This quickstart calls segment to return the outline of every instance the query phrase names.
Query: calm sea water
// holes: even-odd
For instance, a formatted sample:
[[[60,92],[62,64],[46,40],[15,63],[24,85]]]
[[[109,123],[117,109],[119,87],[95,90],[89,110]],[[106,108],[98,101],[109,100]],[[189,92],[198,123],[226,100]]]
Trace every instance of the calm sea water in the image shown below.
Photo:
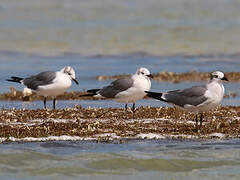
[[[63,52],[75,52],[83,54],[117,54],[129,52],[143,51],[153,54],[171,54],[182,53],[187,54],[238,53],[240,38],[239,36],[240,16],[239,10],[240,6],[240,2],[235,0],[170,0],[125,0],[121,1],[109,0],[104,0],[100,1],[96,0],[87,1],[83,0],[43,0],[39,1],[29,0],[2,0],[0,6],[0,49],[9,50],[14,50],[22,52],[54,55]]]
[[[61,180],[68,179],[110,179],[131,179],[135,180],[140,179],[159,179],[170,180],[175,179],[186,180],[191,179],[198,180],[206,179],[227,180],[238,180],[240,177],[240,140],[222,141],[181,141],[163,140],[161,141],[127,141],[122,144],[114,143],[109,143],[79,142],[51,142],[29,143],[12,143],[0,145],[0,167],[1,179],[25,179],[57,179]]]
[[[0,8],[0,92],[8,92],[11,85],[21,91],[23,86],[4,81],[12,75],[25,77],[46,70],[52,70],[56,71],[67,65],[74,67],[80,86],[71,86],[70,91],[102,87],[111,81],[97,81],[94,76],[101,75],[110,75],[135,73],[136,69],[142,66],[149,68],[153,74],[160,71],[187,72],[194,70],[204,72],[219,70],[224,72],[239,71],[240,63],[239,45],[240,41],[239,31],[240,25],[240,2],[233,0],[170,0],[126,0],[122,1],[106,0],[93,0],[89,1],[79,0],[43,0],[39,1],[29,0],[1,0]],[[160,140],[158,141],[128,141],[121,144],[116,143],[70,142],[11,143],[7,144],[0,144],[0,178],[8,180],[17,179],[133,179],[185,179],[215,179],[219,180],[232,179],[240,180],[240,144],[239,140],[217,141],[182,141]],[[76,105],[98,107],[119,107],[123,105],[110,101],[58,101],[57,108],[72,107]],[[199,84],[199,82],[185,82],[176,84],[165,82],[161,83],[152,81],[152,91],[163,91],[177,89]],[[43,104],[37,101],[29,103],[1,101],[0,107],[7,108],[28,108],[33,109],[42,108]],[[226,93],[233,91],[240,94],[239,83],[230,82],[225,84]],[[165,106],[167,105],[153,100],[141,100],[136,105]],[[223,99],[223,105],[240,105],[240,97]],[[50,101],[47,106],[52,106]]]

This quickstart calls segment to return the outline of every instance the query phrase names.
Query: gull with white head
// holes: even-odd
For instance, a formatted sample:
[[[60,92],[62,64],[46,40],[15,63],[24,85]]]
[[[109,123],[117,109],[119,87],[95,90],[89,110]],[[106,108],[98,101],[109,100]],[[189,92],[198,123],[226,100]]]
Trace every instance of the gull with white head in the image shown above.
[[[194,86],[186,89],[180,90],[169,91],[164,93],[152,92],[146,91],[148,97],[151,97],[174,105],[190,112],[194,112],[196,115],[195,121],[197,126],[198,122],[198,115],[200,112],[200,127],[202,126],[203,112],[205,112],[217,107],[221,104],[224,94],[224,87],[222,83],[223,80],[228,81],[228,80],[221,71],[216,71],[212,73],[211,72],[211,76],[210,80],[207,84],[199,86]]]
[[[151,75],[149,70],[143,67],[142,67],[138,69],[137,70],[135,74],[128,77],[118,79],[112,82],[111,84],[100,89],[93,89],[86,91],[90,94],[82,95],[83,96],[92,96],[102,98],[109,98],[121,103],[125,103],[125,108],[127,111],[127,104],[129,103],[133,103],[132,109],[133,113],[133,117],[134,117],[135,105],[136,101],[142,99],[143,99],[146,94],[145,91],[149,91],[151,87],[151,83],[150,78],[152,78],[152,75]]]
[[[44,96],[44,108],[46,108],[46,98],[49,96],[53,97],[53,108],[55,109],[56,100],[56,96],[63,94],[71,85],[72,84],[72,80],[77,84],[79,83],[78,82],[75,78],[75,72],[73,68],[69,66],[67,66],[56,72],[51,71],[47,71],[39,73],[39,74],[24,78],[13,76],[12,75],[11,79],[7,79],[7,81],[15,82],[23,84],[25,86],[32,91],[42,96]]]

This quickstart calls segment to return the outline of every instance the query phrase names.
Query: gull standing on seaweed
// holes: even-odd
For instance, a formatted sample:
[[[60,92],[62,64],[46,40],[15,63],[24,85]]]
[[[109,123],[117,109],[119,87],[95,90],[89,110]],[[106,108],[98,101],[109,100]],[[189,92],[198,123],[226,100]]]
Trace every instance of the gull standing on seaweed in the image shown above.
[[[150,73],[148,69],[142,67],[138,69],[137,69],[136,73],[130,77],[121,78],[114,81],[109,85],[104,87],[101,89],[93,89],[86,91],[91,94],[89,94],[81,95],[84,96],[92,96],[100,98],[109,98],[114,100],[118,102],[125,103],[125,109],[127,112],[127,104],[129,103],[133,103],[132,109],[133,113],[133,117],[134,119],[135,106],[135,102],[138,100],[142,99],[146,95],[145,91],[149,91],[151,87],[151,83],[150,78],[154,77],[150,74]]]
[[[12,75],[11,79],[7,79],[7,81],[15,82],[23,84],[25,86],[40,95],[44,96],[44,108],[46,108],[46,100],[47,96],[50,96],[54,98],[53,101],[53,108],[55,109],[56,100],[56,96],[59,95],[63,94],[71,85],[72,84],[72,80],[77,84],[79,83],[78,82],[75,78],[75,72],[73,68],[69,66],[67,66],[56,72],[48,71],[42,72],[36,75],[31,76],[26,78],[17,77]]]
[[[163,93],[152,92],[146,91],[148,97],[150,97],[169,103],[186,110],[190,112],[194,112],[196,115],[195,119],[196,123],[197,126],[198,122],[198,113],[200,113],[200,127],[202,126],[203,112],[208,111],[214,108],[215,108],[221,104],[224,94],[224,87],[222,83],[222,80],[228,81],[228,80],[224,75],[223,73],[219,71],[214,71],[216,72],[211,73],[211,78],[209,82],[205,85],[199,86],[193,86],[193,87],[181,90],[170,91]]]

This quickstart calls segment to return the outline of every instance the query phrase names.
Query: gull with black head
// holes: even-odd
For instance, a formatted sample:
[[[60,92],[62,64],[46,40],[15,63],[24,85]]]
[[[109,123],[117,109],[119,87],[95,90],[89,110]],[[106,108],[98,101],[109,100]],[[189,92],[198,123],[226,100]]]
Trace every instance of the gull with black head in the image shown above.
[[[36,75],[31,76],[26,78],[16,77],[18,76],[12,76],[11,79],[7,79],[7,81],[15,82],[23,84],[25,86],[34,92],[42,96],[44,96],[44,108],[46,108],[46,98],[49,96],[54,98],[53,101],[53,107],[55,110],[56,104],[56,96],[63,94],[67,89],[69,89],[72,83],[72,79],[77,85],[79,83],[78,82],[75,78],[75,72],[73,68],[69,66],[67,66],[56,72],[50,71],[48,71],[42,72]]]

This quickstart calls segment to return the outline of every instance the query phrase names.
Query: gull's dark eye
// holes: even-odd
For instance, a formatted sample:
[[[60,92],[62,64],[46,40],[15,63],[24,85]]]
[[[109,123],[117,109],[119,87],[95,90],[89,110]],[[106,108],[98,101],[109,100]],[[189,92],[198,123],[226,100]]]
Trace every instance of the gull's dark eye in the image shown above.
[[[144,72],[141,72],[142,75],[144,75]]]

